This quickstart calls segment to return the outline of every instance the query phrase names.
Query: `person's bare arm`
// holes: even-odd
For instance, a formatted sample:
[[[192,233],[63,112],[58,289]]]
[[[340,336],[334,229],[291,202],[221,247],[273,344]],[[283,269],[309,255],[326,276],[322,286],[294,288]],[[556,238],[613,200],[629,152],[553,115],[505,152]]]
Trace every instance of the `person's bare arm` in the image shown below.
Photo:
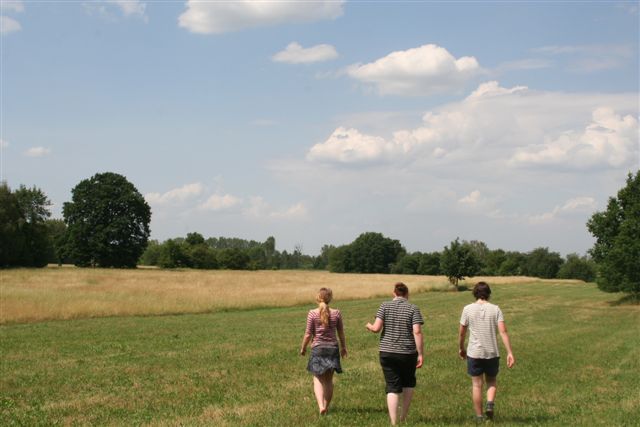
[[[379,318],[376,318],[373,324],[369,323],[366,324],[366,328],[370,331],[374,333],[377,333],[381,331],[383,327],[383,320]]]
[[[306,349],[308,345],[312,338],[312,335],[306,332],[303,338],[300,350],[300,355],[303,356],[306,354]]]
[[[340,353],[343,358],[347,356],[347,353],[346,340],[343,328],[339,328],[337,331],[340,343]]]
[[[421,368],[423,364],[424,339],[422,333],[421,324],[413,324],[413,333],[417,351],[418,351],[418,358],[416,368]]]
[[[498,327],[501,338],[506,349],[508,354],[507,357],[507,364],[508,368],[514,367],[515,363],[515,358],[513,354],[505,322],[501,321],[498,323]]]
[[[464,344],[465,344],[465,340],[468,327],[462,324],[460,324],[459,331],[459,357],[462,359],[466,359],[466,355],[467,356]]]

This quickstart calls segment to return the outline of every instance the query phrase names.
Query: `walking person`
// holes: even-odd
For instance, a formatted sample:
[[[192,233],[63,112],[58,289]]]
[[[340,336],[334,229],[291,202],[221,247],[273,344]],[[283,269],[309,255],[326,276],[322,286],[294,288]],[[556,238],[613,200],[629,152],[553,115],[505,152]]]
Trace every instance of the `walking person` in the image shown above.
[[[503,314],[499,307],[488,302],[492,291],[486,282],[479,282],[473,287],[473,292],[476,302],[465,306],[461,315],[459,331],[459,357],[467,360],[467,369],[472,381],[472,400],[477,422],[485,421],[482,410],[482,403],[483,381],[487,384],[485,416],[489,419],[493,419],[494,415],[497,380],[499,368],[499,354],[496,336],[498,332],[507,351],[507,364],[508,368],[514,367],[515,362]],[[467,330],[471,331],[466,351],[464,346]]]
[[[328,288],[321,288],[316,297],[318,308],[309,311],[307,318],[306,327],[300,350],[301,357],[306,354],[307,347],[311,342],[311,353],[306,370],[313,374],[314,391],[318,406],[320,415],[327,414],[333,395],[333,372],[342,373],[340,357],[347,357],[347,350],[341,311],[329,307],[332,297],[332,290]]]
[[[423,365],[423,342],[422,327],[424,323],[419,307],[408,302],[409,291],[406,285],[402,283],[396,283],[393,292],[393,300],[382,303],[378,310],[373,324],[367,323],[365,328],[374,333],[382,331],[379,347],[379,357],[386,384],[385,390],[390,421],[392,425],[397,425],[399,406],[401,405],[400,421],[405,421],[407,417],[416,384],[416,369]]]

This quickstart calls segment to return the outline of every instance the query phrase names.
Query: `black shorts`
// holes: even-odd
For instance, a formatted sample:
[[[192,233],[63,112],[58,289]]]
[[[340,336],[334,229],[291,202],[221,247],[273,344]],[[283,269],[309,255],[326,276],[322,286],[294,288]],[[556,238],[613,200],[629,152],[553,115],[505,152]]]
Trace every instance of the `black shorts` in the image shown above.
[[[412,388],[416,386],[416,378],[415,374],[418,354],[405,354],[380,352],[380,362],[386,382],[385,393],[402,393],[403,388]]]
[[[488,359],[479,359],[467,357],[467,371],[470,376],[479,376],[484,374],[490,377],[497,377],[499,370],[499,357]]]

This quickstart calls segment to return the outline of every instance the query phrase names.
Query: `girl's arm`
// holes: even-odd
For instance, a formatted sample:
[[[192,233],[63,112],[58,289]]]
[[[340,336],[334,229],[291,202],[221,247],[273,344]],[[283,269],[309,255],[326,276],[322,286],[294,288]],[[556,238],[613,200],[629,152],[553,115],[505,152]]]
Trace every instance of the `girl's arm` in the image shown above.
[[[311,334],[306,332],[303,338],[300,351],[300,355],[303,356],[306,354],[306,349],[308,345],[312,338]]]

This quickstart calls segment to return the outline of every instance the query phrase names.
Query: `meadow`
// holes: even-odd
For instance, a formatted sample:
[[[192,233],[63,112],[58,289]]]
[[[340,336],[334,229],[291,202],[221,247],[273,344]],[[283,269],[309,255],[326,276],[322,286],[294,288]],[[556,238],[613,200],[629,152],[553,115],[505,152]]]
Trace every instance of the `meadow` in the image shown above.
[[[59,425],[374,426],[388,426],[381,372],[377,361],[377,336],[365,331],[364,324],[372,319],[380,303],[388,297],[393,282],[402,279],[412,288],[411,301],[420,306],[425,318],[425,365],[418,373],[418,385],[408,425],[473,425],[469,383],[463,363],[457,357],[457,325],[462,307],[473,300],[470,292],[437,292],[447,288],[442,277],[339,275],[317,272],[199,272],[190,271],[41,269],[1,271],[0,290],[3,324],[0,328],[1,374],[0,383],[0,425]],[[504,311],[518,364],[500,373],[495,425],[637,425],[640,418],[640,306],[616,304],[620,296],[600,292],[595,285],[569,281],[536,281],[530,278],[488,278],[494,292],[493,300]],[[343,311],[349,351],[343,363],[344,373],[336,378],[336,396],[329,416],[318,418],[305,358],[297,355],[307,314],[319,285],[334,288],[335,306]]]

